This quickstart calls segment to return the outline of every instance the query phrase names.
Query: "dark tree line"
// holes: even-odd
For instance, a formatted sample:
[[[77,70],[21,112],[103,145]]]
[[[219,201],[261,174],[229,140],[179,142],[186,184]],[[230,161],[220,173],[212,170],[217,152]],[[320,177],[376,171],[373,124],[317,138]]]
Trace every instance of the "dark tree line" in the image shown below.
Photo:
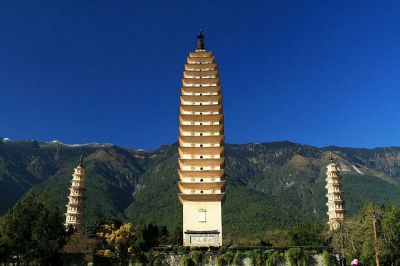
[[[25,198],[18,202],[0,221],[0,261],[5,262],[11,261],[21,264],[33,263],[42,265],[57,264],[60,260],[60,252],[66,241],[65,229],[63,225],[64,218],[56,206],[44,196],[39,198],[32,194],[28,194]]]
[[[0,218],[0,263],[12,262],[17,264],[60,265],[62,261],[62,253],[79,251],[88,246],[93,249],[91,253],[99,255],[99,250],[106,250],[113,254],[117,254],[117,259],[124,258],[129,254],[141,254],[151,249],[151,247],[163,245],[181,245],[181,231],[179,227],[172,235],[165,226],[159,226],[151,224],[143,225],[123,222],[117,219],[109,219],[102,221],[91,221],[87,222],[84,235],[71,234],[65,230],[64,223],[65,219],[62,213],[55,204],[45,195],[39,197],[31,193],[22,199],[4,216]]]
[[[54,203],[50,201],[46,195],[38,197],[33,194],[29,194],[21,200],[0,219],[0,263],[13,262],[19,264],[61,265],[62,252],[66,252],[68,245],[72,251],[75,244],[79,249],[86,245],[82,242],[89,240],[93,248],[90,252],[119,261],[133,261],[156,246],[182,245],[182,229],[178,228],[170,233],[165,226],[159,226],[151,224],[144,225],[115,219],[87,222],[85,236],[74,238],[66,233],[64,226],[64,216]],[[356,217],[347,219],[339,230],[329,233],[326,224],[317,222],[300,224],[284,229],[276,229],[268,231],[260,245],[278,247],[304,246],[311,247],[325,247],[346,258],[348,262],[357,257],[365,265],[400,265],[400,208],[394,205],[387,207],[369,204],[365,206]]]

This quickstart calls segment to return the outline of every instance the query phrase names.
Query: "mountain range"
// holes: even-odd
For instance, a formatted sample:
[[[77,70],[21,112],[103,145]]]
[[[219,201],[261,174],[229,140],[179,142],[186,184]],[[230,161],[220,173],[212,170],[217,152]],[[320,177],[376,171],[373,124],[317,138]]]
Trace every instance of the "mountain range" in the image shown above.
[[[400,204],[400,147],[392,147],[368,149],[358,148],[325,147],[321,148],[293,143],[287,141],[252,144],[226,144],[225,154],[226,160],[227,198],[223,205],[223,222],[225,239],[262,238],[267,230],[286,227],[305,222],[326,220],[325,173],[331,151],[341,170],[341,179],[347,215],[354,216],[367,201],[379,204]],[[159,225],[165,225],[172,231],[181,226],[182,220],[181,206],[177,198],[178,188],[178,177],[177,144],[165,145],[154,151],[147,151],[120,147],[110,144],[66,145],[60,142],[16,141],[0,138],[0,215],[4,214],[20,199],[29,192],[39,194],[46,193],[64,212],[73,171],[77,165],[80,155],[83,155],[87,181],[86,204],[86,216],[88,221],[114,217],[140,223],[153,223]]]

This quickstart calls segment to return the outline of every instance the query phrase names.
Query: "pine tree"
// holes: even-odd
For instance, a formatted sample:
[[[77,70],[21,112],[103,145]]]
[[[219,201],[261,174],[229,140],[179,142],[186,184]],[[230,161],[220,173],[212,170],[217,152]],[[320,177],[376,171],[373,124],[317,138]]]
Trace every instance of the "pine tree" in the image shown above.
[[[46,198],[38,198],[33,194],[29,194],[5,215],[1,228],[2,239],[7,245],[10,256],[16,256],[18,262],[28,263],[47,264],[56,263],[59,259],[60,252],[65,243],[65,232],[62,215],[56,206]]]

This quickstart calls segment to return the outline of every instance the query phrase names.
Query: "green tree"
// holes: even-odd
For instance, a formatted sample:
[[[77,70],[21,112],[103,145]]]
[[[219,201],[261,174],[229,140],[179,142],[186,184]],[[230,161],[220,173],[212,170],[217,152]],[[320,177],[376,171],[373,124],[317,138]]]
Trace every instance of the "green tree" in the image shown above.
[[[364,223],[370,223],[372,226],[372,235],[374,245],[375,257],[375,261],[377,266],[380,266],[381,262],[380,258],[383,250],[382,241],[382,240],[378,231],[380,229],[379,226],[382,219],[383,214],[384,210],[380,207],[372,204],[369,204],[365,206],[363,211],[364,215]],[[365,227],[369,227],[368,225]]]
[[[176,227],[172,235],[171,236],[171,244],[176,245],[182,245],[183,241],[183,239],[182,228],[180,227]]]
[[[299,224],[295,226],[290,228],[288,231],[288,235],[289,237],[295,245],[300,246],[322,246],[323,244],[322,235],[322,231],[324,227],[322,223],[305,223],[303,224]]]
[[[297,248],[292,248],[288,249],[285,253],[285,257],[289,266],[304,266],[308,265],[308,254],[300,248],[296,247]]]
[[[137,236],[135,242],[135,249],[138,251],[148,251],[150,248],[161,245],[167,245],[174,244],[181,245],[181,242],[178,244],[176,238],[178,237],[174,234],[171,236],[166,226],[160,227],[151,223],[146,225],[140,225],[136,226],[135,231],[137,232]]]
[[[9,253],[8,246],[6,242],[3,238],[0,230],[0,263],[3,262],[7,262],[9,258]],[[0,225],[2,222],[2,220],[0,220]],[[0,227],[1,229],[1,224]]]
[[[265,237],[266,241],[271,244],[275,247],[284,247],[293,246],[295,245],[294,241],[290,235],[288,234],[288,230],[282,229],[273,229],[267,231]]]
[[[335,251],[348,259],[359,258],[364,265],[396,265],[400,264],[399,258],[400,254],[400,208],[394,205],[387,208],[378,205],[368,204],[363,209],[360,214],[353,218],[347,220],[340,229],[333,232],[331,244]]]
[[[385,209],[384,214],[381,220],[380,227],[381,225],[381,233],[383,240],[384,248],[382,251],[386,259],[386,264],[395,265],[400,265],[400,208],[395,206],[396,205],[392,205]]]
[[[62,247],[66,244],[65,235],[65,229],[63,223],[63,217],[58,209],[46,196],[38,198],[33,194],[28,194],[28,196],[22,200],[6,214],[0,228],[2,236],[2,242],[7,244],[9,251],[12,256],[16,256],[17,260],[25,263],[54,264],[58,262],[60,258],[60,254]]]

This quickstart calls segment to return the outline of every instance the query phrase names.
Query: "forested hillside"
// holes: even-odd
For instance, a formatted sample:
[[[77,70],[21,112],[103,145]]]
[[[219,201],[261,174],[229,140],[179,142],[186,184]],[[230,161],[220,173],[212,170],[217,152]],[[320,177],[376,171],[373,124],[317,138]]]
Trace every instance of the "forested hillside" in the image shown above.
[[[228,238],[234,238],[263,236],[268,229],[291,226],[297,223],[309,221],[322,221],[326,220],[325,172],[330,152],[333,152],[342,169],[342,183],[348,215],[356,214],[365,202],[372,202],[380,204],[400,203],[400,148],[357,149],[333,147],[319,148],[287,142],[235,145],[226,144],[226,162],[227,198],[223,206],[224,235]],[[88,221],[112,217],[169,226],[171,232],[181,225],[181,207],[177,198],[177,145],[166,145],[153,152],[123,148],[108,144],[66,145],[57,142],[47,143],[32,141],[10,141],[2,140],[0,145],[0,215],[2,215],[30,190],[38,194],[45,192],[64,210],[67,200],[67,195],[73,169],[76,165],[80,154],[84,155],[87,180],[87,198],[86,205]]]

